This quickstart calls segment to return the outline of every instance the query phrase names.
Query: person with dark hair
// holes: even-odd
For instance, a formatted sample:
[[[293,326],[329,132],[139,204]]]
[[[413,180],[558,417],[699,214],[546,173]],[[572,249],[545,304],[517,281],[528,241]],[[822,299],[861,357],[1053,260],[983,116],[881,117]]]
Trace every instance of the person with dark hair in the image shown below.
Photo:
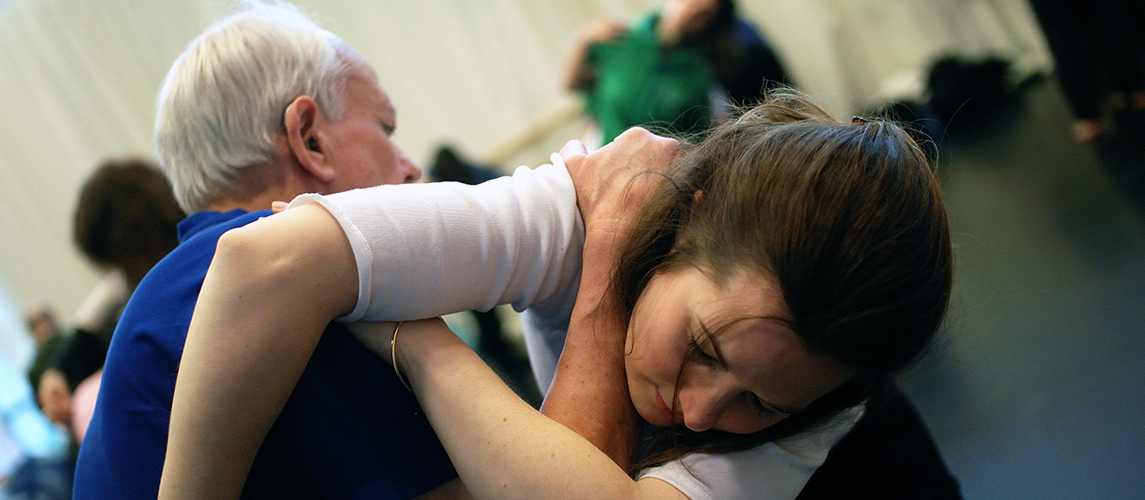
[[[154,163],[141,159],[105,160],[82,186],[74,216],[73,235],[76,245],[87,259],[108,272],[107,276],[92,292],[77,313],[75,329],[51,355],[48,365],[36,382],[38,397],[46,416],[77,431],[86,426],[86,416],[77,424],[73,410],[73,394],[84,381],[101,371],[120,314],[132,292],[148,271],[178,244],[176,225],[184,218],[171,192],[170,184]]]
[[[139,159],[119,161],[108,161],[101,165],[83,187],[75,213],[74,239],[85,256],[98,265],[106,268],[122,270],[129,289],[134,289],[154,264],[160,260],[179,243],[174,227],[185,217],[172,195],[171,187],[166,178],[153,162]]]
[[[710,50],[706,51],[716,79],[733,105],[744,107],[751,107],[764,96],[767,90],[782,87],[795,87],[795,82],[788,72],[781,58],[774,50],[771,43],[760,29],[741,16],[737,16],[734,27],[721,33]]]
[[[65,339],[62,329],[52,308],[46,304],[37,303],[29,305],[26,309],[24,317],[27,328],[31,334],[35,350],[33,360],[29,367],[28,376],[32,388],[36,388],[43,373],[48,369],[52,354]]]
[[[723,36],[734,29],[736,16],[732,0],[670,0],[661,10],[638,19],[630,25],[610,19],[600,19],[585,26],[578,35],[571,52],[565,82],[566,89],[583,93],[587,112],[601,129],[603,145],[630,127],[643,126],[687,135],[704,131],[712,122],[714,111],[712,92],[717,83],[711,59],[712,54],[718,50]]]
[[[800,94],[777,90],[767,102],[719,128],[676,160],[677,143],[634,128],[591,156],[572,142],[549,165],[477,186],[396,186],[296,199],[284,212],[223,236],[190,328],[172,411],[172,429],[160,498],[229,498],[236,495],[247,464],[317,338],[316,327],[336,317],[345,322],[410,320],[507,300],[524,309],[531,356],[541,387],[549,387],[545,405],[584,405],[602,412],[596,427],[625,429],[630,416],[648,424],[648,440],[601,442],[592,429],[570,428],[524,404],[440,320],[350,324],[352,330],[386,360],[416,394],[470,494],[478,498],[794,498],[839,439],[862,418],[864,402],[888,386],[888,377],[918,358],[939,329],[950,296],[953,263],[948,226],[936,178],[924,153],[904,130],[889,122],[859,119],[839,124]],[[593,187],[578,183],[604,165],[614,165],[613,181]],[[632,175],[658,164],[669,164],[665,174]]]

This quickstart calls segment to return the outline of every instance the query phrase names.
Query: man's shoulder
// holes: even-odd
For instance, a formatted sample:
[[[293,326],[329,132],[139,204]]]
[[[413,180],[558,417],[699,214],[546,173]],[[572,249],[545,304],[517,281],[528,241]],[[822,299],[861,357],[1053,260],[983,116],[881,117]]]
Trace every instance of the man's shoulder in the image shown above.
[[[208,211],[199,212],[191,215],[181,222],[178,228],[179,232],[180,246],[195,241],[216,241],[222,234],[231,229],[245,225],[272,214],[269,210],[250,212],[240,209],[235,209],[226,212]]]
[[[179,224],[180,244],[151,269],[135,290],[124,314],[129,325],[136,319],[162,320],[172,308],[189,303],[192,308],[216,248],[218,239],[227,231],[253,222],[270,213],[233,210],[229,212],[201,212],[192,215]],[[142,318],[132,317],[130,313],[142,313]]]
[[[112,339],[105,365],[104,390],[110,393],[118,392],[130,401],[162,394],[165,399],[174,385],[174,378],[198,295],[215,250],[216,241],[225,231],[257,220],[258,216],[241,211],[194,214],[180,225],[182,243],[151,269],[137,287],[124,310]]]

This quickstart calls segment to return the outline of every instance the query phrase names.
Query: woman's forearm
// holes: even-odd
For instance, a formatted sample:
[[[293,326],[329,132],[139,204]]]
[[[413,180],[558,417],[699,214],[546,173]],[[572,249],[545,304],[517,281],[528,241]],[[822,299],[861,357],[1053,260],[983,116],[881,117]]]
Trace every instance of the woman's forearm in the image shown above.
[[[260,443],[290,394],[328,321],[352,308],[357,296],[357,273],[350,245],[332,216],[316,204],[278,214],[227,233],[222,238],[200,294],[188,334],[174,396],[167,452],[159,498],[238,498]]]
[[[635,482],[607,456],[579,435],[539,413],[515,395],[477,355],[438,321],[405,323],[398,338],[398,357],[404,373],[410,380],[429,419],[473,498],[523,499],[546,498],[683,498],[681,492],[656,479]]]

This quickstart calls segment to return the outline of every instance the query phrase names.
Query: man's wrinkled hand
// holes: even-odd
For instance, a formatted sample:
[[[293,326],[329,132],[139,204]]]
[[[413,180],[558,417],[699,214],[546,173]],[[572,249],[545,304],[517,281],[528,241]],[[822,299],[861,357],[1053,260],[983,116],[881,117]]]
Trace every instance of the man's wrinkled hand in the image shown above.
[[[674,139],[655,135],[642,128],[635,127],[626,131],[610,143],[589,155],[581,141],[570,141],[560,152],[576,188],[578,206],[585,221],[587,232],[591,234],[603,231],[616,234],[626,234],[634,214],[638,213],[662,178],[661,174],[682,154],[679,142]]]

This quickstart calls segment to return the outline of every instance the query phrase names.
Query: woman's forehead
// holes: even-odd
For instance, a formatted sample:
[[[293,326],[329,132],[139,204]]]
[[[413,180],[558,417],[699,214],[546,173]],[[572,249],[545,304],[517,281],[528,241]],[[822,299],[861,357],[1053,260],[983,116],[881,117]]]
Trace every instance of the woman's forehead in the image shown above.
[[[792,319],[783,296],[783,292],[779,284],[770,274],[745,268],[738,268],[719,274],[708,271],[700,270],[700,276],[710,283],[711,290],[695,302],[697,313],[702,315],[701,319],[711,328],[721,329],[736,322],[754,318],[767,318],[784,322],[790,326]]]
[[[713,343],[726,363],[729,371],[734,374],[763,399],[775,405],[801,408],[844,382],[852,375],[851,371],[829,358],[808,351],[797,334],[784,323],[767,318],[756,318],[736,322],[727,328],[724,333],[713,338]]]

